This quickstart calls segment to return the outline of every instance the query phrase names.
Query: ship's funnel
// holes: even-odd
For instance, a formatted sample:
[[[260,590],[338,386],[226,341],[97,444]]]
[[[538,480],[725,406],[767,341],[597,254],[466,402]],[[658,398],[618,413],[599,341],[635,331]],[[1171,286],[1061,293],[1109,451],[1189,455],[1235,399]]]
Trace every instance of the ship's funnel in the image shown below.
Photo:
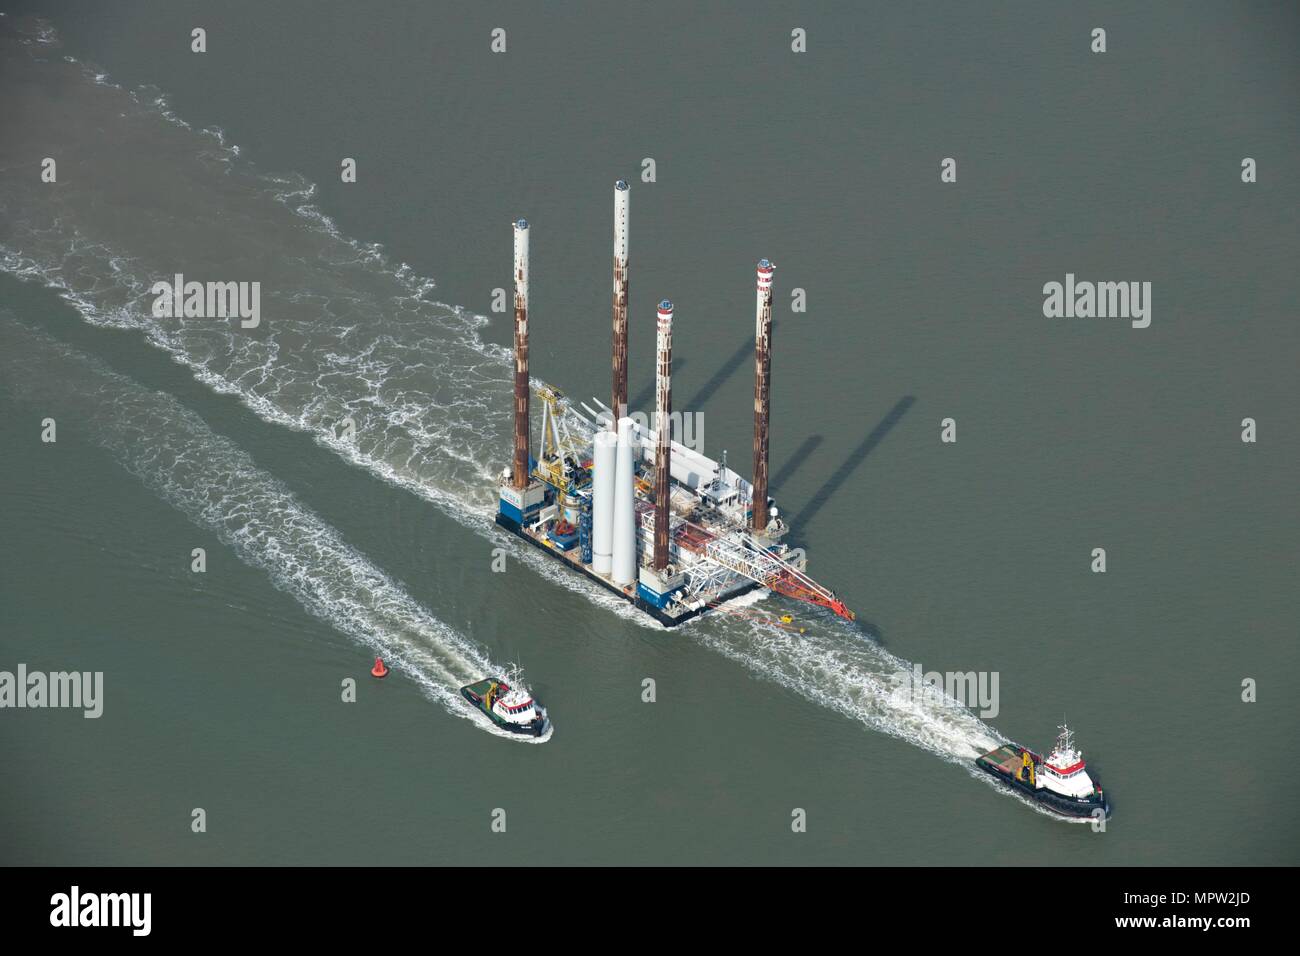
[[[627,414],[628,386],[628,249],[629,187],[625,181],[620,180],[615,184],[614,200],[613,285],[612,326],[612,396],[611,407],[615,419],[610,428],[616,427],[617,419]]]
[[[669,519],[669,504],[671,461],[671,366],[673,303],[665,298],[658,306],[657,320],[656,406],[655,511],[653,567],[660,572],[668,566],[670,534]]]
[[[772,281],[775,267],[768,259],[761,259],[757,265],[756,344],[755,355],[755,415],[753,449],[753,493],[751,528],[755,533],[764,533],[769,522],[768,505],[769,434],[772,319]]]
[[[621,586],[633,585],[637,581],[636,523],[634,488],[633,420],[625,417],[618,420],[613,515],[613,542],[612,581]]]
[[[601,430],[596,433],[594,440],[592,521],[593,571],[606,576],[612,573],[614,496],[618,438],[614,432]]]
[[[512,484],[515,489],[522,490],[527,488],[529,481],[529,446],[530,442],[528,314],[529,236],[527,220],[520,219],[514,223],[514,306],[515,314],[514,337],[515,363],[514,388],[514,449],[512,469]]]

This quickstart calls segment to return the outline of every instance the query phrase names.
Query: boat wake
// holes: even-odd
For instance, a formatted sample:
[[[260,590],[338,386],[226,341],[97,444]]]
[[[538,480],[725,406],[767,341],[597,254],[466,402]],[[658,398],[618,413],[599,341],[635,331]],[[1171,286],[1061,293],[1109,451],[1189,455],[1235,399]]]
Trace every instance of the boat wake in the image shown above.
[[[872,729],[901,738],[980,775],[972,760],[1006,741],[997,732],[954,699],[915,687],[911,664],[854,633],[852,627],[824,612],[802,621],[803,633],[795,635],[761,620],[741,619],[722,629],[694,629],[696,640],[764,677]]]
[[[137,330],[212,389],[235,396],[261,418],[308,433],[346,460],[432,502],[449,517],[500,543],[533,570],[637,624],[659,628],[627,604],[549,562],[491,524],[499,465],[509,457],[510,355],[482,339],[486,318],[432,300],[433,282],[391,260],[381,246],[349,240],[315,204],[316,186],[298,175],[266,175],[240,155],[220,130],[195,130],[174,114],[159,91],[119,88],[101,70],[0,35],[0,62],[13,105],[7,137],[0,141],[0,167],[27,161],[16,145],[29,142],[56,143],[69,168],[56,191],[0,179],[0,270],[55,288],[89,323]],[[900,700],[892,675],[910,666],[863,637],[861,631],[815,614],[797,641],[781,630],[728,615],[711,616],[689,624],[688,633],[754,672],[867,726],[894,735],[954,762],[966,762],[1003,739],[967,710]],[[244,331],[234,322],[152,316],[152,282],[170,278],[184,262],[213,280],[262,282],[262,326]],[[453,664],[480,663],[398,591],[384,612],[413,632],[445,640]],[[316,561],[340,561],[337,534],[299,543],[301,561],[288,579],[307,591],[303,603],[320,601],[309,593]],[[382,633],[362,612],[352,625],[360,635]],[[251,549],[272,547],[256,531],[244,531]],[[185,464],[155,458],[151,473]],[[23,107],[56,99],[58,112]],[[393,588],[377,571],[367,586]],[[78,156],[94,156],[94,167],[75,168]],[[113,149],[104,149],[104,125],[111,126]],[[172,209],[160,197],[175,196],[184,209]],[[432,672],[443,660],[420,662]]]
[[[462,701],[457,689],[487,674],[506,673],[516,682],[520,676],[491,662],[473,643],[423,609],[401,586],[344,541],[338,531],[298,501],[279,481],[262,470],[233,442],[212,432],[200,417],[166,394],[147,389],[90,358],[0,312],[0,380],[14,396],[72,412],[84,432],[151,490],[230,546],[243,561],[266,572],[276,587],[294,597],[305,609],[397,666],[431,699],[456,716],[471,720],[493,733],[511,739],[521,739],[494,726]]]

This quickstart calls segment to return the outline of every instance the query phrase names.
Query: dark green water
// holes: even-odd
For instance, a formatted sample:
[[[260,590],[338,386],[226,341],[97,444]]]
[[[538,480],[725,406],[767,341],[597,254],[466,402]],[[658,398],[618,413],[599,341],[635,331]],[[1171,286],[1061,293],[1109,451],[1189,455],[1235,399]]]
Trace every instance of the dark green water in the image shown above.
[[[0,490],[0,668],[103,670],[105,713],[0,710],[6,863],[600,863],[1191,864],[1296,863],[1296,577],[1297,151],[1299,17],[1286,5],[966,9],[953,6],[605,10],[604,6],[355,9],[347,4],[9,4],[0,25]],[[859,612],[859,628],[773,598],[753,610],[794,614],[805,635],[725,616],[673,632],[647,626],[493,533],[491,481],[509,453],[507,318],[490,312],[492,288],[509,285],[511,218],[532,221],[532,372],[578,397],[607,395],[611,184],[632,180],[632,395],[650,388],[653,302],[675,300],[675,402],[704,415],[706,447],[749,469],[753,260],[778,263],[772,489],[818,576]],[[1003,737],[1045,748],[1066,714],[1116,806],[1106,833],[1048,818],[975,777],[968,759]],[[535,747],[489,734],[447,698],[460,678],[509,664],[551,709],[554,737]],[[262,327],[152,318],[148,285],[180,270],[191,278],[262,282]],[[1065,276],[1153,283],[1153,324],[1043,318],[1041,287]],[[908,665],[999,673],[999,716],[899,703],[889,677]],[[383,685],[365,676],[375,652],[399,664]],[[343,416],[358,424],[354,445],[331,439]],[[1107,27],[1109,52],[1088,52],[1089,29]],[[958,183],[940,184],[939,162],[957,157]],[[191,27],[208,30],[208,53],[189,52]],[[358,159],[358,182],[338,182],[342,157]],[[792,27],[808,29],[808,53],[789,52]],[[43,157],[58,158],[58,183],[39,182]],[[1259,182],[1240,182],[1241,157],[1258,160]],[[487,50],[495,26],[508,29],[506,54]],[[957,419],[957,444],[938,441],[944,417]],[[807,289],[807,313],[786,307],[793,287]],[[1242,679],[1259,681],[1259,702],[1240,702]],[[1238,438],[1246,416],[1259,421],[1257,444]],[[507,548],[507,573],[491,573],[492,548]],[[1094,547],[1107,549],[1107,573],[1089,572]],[[347,676],[359,679],[357,703],[339,701]],[[207,810],[207,833],[190,832],[192,808]],[[189,571],[194,547],[208,551],[207,573]],[[640,182],[642,158],[656,159],[657,183]],[[808,811],[808,832],[790,832],[794,807]],[[57,420],[57,443],[39,441],[45,417]],[[642,679],[656,680],[657,703],[641,703]],[[489,831],[496,807],[507,810],[507,833]]]

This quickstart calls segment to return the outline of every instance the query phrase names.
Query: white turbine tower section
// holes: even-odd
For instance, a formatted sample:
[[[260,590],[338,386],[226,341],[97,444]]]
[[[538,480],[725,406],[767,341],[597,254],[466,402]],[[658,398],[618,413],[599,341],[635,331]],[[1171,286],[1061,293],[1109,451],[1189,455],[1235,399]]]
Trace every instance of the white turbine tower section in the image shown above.
[[[594,441],[592,522],[593,546],[593,569],[596,573],[607,576],[611,575],[613,564],[614,507],[616,459],[618,438],[614,431],[602,431],[596,433]]]
[[[613,559],[612,580],[623,587],[635,583],[637,577],[636,556],[636,521],[634,491],[634,463],[633,436],[634,424],[631,418],[623,417],[618,423],[614,493],[613,524]]]

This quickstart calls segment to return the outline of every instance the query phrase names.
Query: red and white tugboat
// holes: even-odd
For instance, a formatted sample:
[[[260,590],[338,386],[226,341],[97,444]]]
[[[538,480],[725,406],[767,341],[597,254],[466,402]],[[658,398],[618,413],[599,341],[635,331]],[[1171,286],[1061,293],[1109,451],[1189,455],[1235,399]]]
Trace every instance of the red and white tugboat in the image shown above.
[[[1099,782],[1089,775],[1082,754],[1075,748],[1072,735],[1067,726],[1062,725],[1054,748],[1046,758],[1015,744],[1008,744],[978,758],[976,764],[1013,788],[1061,814],[1076,817],[1095,817],[1099,809],[1104,817],[1110,816],[1110,808]]]
[[[485,679],[461,688],[462,696],[500,728],[508,732],[541,738],[551,727],[546,709],[522,689],[512,687],[499,677]]]

